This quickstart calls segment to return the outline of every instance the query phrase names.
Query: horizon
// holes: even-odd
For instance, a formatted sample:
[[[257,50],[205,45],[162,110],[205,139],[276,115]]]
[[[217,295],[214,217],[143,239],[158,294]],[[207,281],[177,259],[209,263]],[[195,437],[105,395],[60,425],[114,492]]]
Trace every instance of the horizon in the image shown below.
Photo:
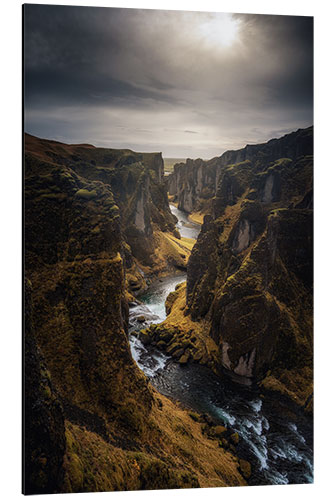
[[[118,150],[125,149],[130,150],[136,153],[150,153],[161,154],[163,159],[168,160],[181,160],[194,159],[192,160],[201,159],[204,161],[209,161],[214,158],[222,156],[225,152],[233,150],[228,150],[223,151],[220,155],[215,155],[214,157],[206,158],[198,157],[174,156],[168,156],[164,155],[163,151],[137,151],[130,147],[126,148],[117,148],[109,146],[96,146],[95,144],[87,142],[80,142],[72,143],[63,141],[59,141],[53,138],[41,137],[31,134],[25,130],[24,133],[38,139],[53,142],[58,142],[70,146],[91,146],[96,148],[107,149],[114,149]],[[266,143],[272,140],[280,139],[285,136],[296,132],[300,130],[304,130],[315,127],[313,124],[307,127],[295,129],[288,133],[282,135],[278,137],[272,137],[263,143],[259,143],[245,144],[242,147],[234,149],[234,151],[236,150],[242,149],[248,146],[254,145],[258,145]]]

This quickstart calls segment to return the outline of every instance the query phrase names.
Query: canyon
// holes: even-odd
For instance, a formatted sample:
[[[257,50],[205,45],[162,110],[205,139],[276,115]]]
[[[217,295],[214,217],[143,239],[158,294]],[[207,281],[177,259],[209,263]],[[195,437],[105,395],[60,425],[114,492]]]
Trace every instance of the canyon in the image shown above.
[[[313,128],[308,128],[259,145],[251,145],[207,161],[190,159],[174,166],[174,171],[165,177],[162,154],[98,148],[87,144],[69,145],[25,135],[25,332],[25,384],[24,391],[25,445],[25,493],[45,493],[226,486],[246,485],[251,479],[251,466],[246,449],[233,425],[223,425],[203,411],[195,412],[173,395],[163,394],[136,362],[129,338],[171,359],[176,366],[206,369],[219,380],[257,388],[264,397],[283,402],[293,423],[299,413],[311,423],[313,403],[312,335],[313,159]],[[157,322],[142,305],[144,294],[175,275],[165,303],[166,311]],[[180,226],[181,211],[187,214]]]
[[[263,145],[248,146],[238,151],[224,153],[221,157],[207,162],[207,168],[211,175],[202,176],[206,163],[194,164],[190,161],[175,167],[175,173],[167,179],[174,198],[188,212],[184,199],[191,199],[191,212],[203,210],[204,224],[189,259],[184,316],[189,315],[192,320],[208,322],[209,337],[215,342],[217,348],[212,361],[217,372],[221,367],[236,375],[259,380],[262,387],[277,391],[311,410],[312,394],[312,321],[313,279],[312,275],[313,245],[313,127],[270,141]],[[207,187],[212,190],[211,209],[207,210],[202,194]]]

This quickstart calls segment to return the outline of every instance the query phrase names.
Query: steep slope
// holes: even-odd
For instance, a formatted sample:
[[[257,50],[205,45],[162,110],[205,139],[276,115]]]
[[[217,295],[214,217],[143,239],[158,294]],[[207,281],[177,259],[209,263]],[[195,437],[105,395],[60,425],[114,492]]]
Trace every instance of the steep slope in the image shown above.
[[[134,288],[139,289],[144,286],[144,272],[149,266],[154,274],[181,264],[186,258],[174,255],[170,261],[160,253],[156,242],[162,237],[178,239],[163,183],[163,162],[160,155],[101,149],[86,145],[71,146],[26,136],[25,151],[25,270],[29,283],[25,344],[26,373],[25,416],[28,421],[26,429],[26,488],[31,493],[41,493],[186,487],[208,485],[246,484],[238,470],[239,464],[234,455],[223,450],[201,433],[199,424],[192,421],[186,412],[164,398],[157,395],[131,357],[127,335],[128,313],[128,287],[136,280]],[[38,436],[45,436],[45,442],[40,445]],[[194,434],[199,436],[193,448]]]
[[[187,250],[177,251],[177,245],[168,244],[172,251],[161,256],[159,248],[161,240],[169,242],[167,235],[170,234],[179,239],[179,235],[175,227],[175,219],[170,211],[164,181],[163,160],[160,153],[138,153],[128,150],[118,150],[98,148],[88,145],[68,145],[36,138],[26,134],[25,143],[26,184],[27,196],[34,199],[34,207],[38,192],[43,203],[52,203],[61,209],[72,210],[68,202],[69,198],[62,190],[72,186],[68,193],[75,196],[75,207],[87,203],[93,204],[101,196],[103,187],[109,187],[109,208],[115,216],[118,209],[122,212],[119,220],[123,241],[123,256],[125,263],[128,289],[135,294],[146,287],[145,277],[178,268],[185,268],[189,254]],[[104,235],[97,216],[92,222],[92,239],[103,241]],[[77,257],[81,250],[70,246],[67,250]],[[90,253],[88,247],[84,253]],[[53,248],[54,253],[60,249]]]
[[[24,350],[25,354],[24,363],[24,419],[23,423],[25,435],[24,448],[23,490],[25,494],[37,494],[59,490],[62,485],[64,474],[62,464],[65,451],[65,432],[63,412],[58,396],[53,387],[50,378],[50,374],[47,370],[44,361],[36,343],[31,284],[26,279],[25,284],[25,327]]]
[[[211,206],[211,198],[216,195],[220,181],[228,165],[235,165],[244,162],[251,162],[251,169],[256,168],[256,164],[260,169],[260,164],[267,164],[280,158],[288,158],[294,160],[299,157],[313,154],[310,137],[312,133],[312,127],[288,134],[280,139],[273,139],[263,144],[249,145],[239,150],[227,151],[220,156],[207,161],[187,159],[185,163],[175,164],[173,172],[167,178],[169,193],[178,204],[178,208],[187,212],[198,212],[209,213]],[[235,181],[230,188],[234,190],[227,193],[231,200],[238,197],[241,186]]]
[[[187,164],[178,167],[178,175],[181,170],[186,171],[188,179],[180,182],[178,196],[180,201],[188,186],[193,186],[192,194],[198,187],[198,171],[206,168],[212,173],[212,164],[216,165],[215,178],[218,183],[212,203],[211,215],[205,217],[203,227],[189,260],[185,309],[185,294],[181,303],[178,299],[178,311],[172,310],[166,326],[177,316],[180,323],[190,315],[192,332],[205,330],[215,345],[208,350],[208,337],[204,343],[210,364],[217,371],[225,371],[239,378],[252,379],[271,390],[276,390],[300,404],[312,407],[312,280],[313,241],[312,178],[313,174],[312,145],[312,127],[271,141],[264,145],[248,146],[241,151],[229,152],[194,170]],[[193,196],[192,209],[198,209],[200,198],[200,193]],[[195,355],[195,348],[191,354],[192,360]]]

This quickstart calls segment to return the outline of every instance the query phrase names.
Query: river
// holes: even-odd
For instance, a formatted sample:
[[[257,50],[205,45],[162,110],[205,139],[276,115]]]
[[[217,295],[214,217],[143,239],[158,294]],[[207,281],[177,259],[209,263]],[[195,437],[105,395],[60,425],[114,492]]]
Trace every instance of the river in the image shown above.
[[[249,481],[249,485],[279,484],[313,483],[313,432],[312,421],[306,418],[301,411],[286,401],[282,401],[268,394],[264,394],[256,387],[246,387],[235,383],[228,377],[218,378],[207,368],[197,364],[180,365],[155,348],[143,346],[139,339],[130,333],[130,345],[133,358],[155,388],[163,394],[179,401],[185,406],[201,413],[207,413],[218,422],[226,424],[240,434],[241,440],[238,446],[238,453],[251,462],[253,472]],[[165,320],[165,300],[169,293],[174,290],[177,284],[186,280],[186,273],[178,273],[154,282],[140,298],[140,302],[130,304],[130,332],[146,327],[152,323],[159,323]],[[187,214],[170,205],[172,213],[178,218],[177,227],[183,237],[197,238],[201,227],[188,220]],[[143,315],[146,321],[141,323]]]
[[[182,237],[197,239],[201,226],[193,222],[188,219],[188,215],[184,212],[180,210],[174,205],[170,204],[171,213],[176,216],[178,220],[176,226],[180,233]]]

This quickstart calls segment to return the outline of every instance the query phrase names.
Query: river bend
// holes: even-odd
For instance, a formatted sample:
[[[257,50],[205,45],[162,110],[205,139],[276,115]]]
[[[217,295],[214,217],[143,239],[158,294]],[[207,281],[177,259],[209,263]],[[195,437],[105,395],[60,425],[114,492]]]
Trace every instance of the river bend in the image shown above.
[[[313,446],[312,423],[299,410],[290,407],[290,403],[280,401],[266,394],[262,395],[258,388],[241,386],[232,381],[228,377],[218,378],[207,368],[198,364],[179,365],[170,357],[150,346],[146,348],[131,332],[161,322],[166,318],[165,301],[169,293],[174,290],[177,284],[186,280],[186,273],[179,273],[174,275],[155,281],[141,297],[140,302],[130,304],[130,346],[133,358],[157,390],[163,394],[179,401],[185,406],[201,413],[207,413],[217,421],[227,425],[237,431],[242,439],[238,448],[239,452],[251,462],[253,471],[249,484],[255,485],[264,484],[280,484],[309,483],[313,482]],[[170,205],[172,213],[178,218],[177,227],[183,237],[196,239],[201,227],[191,222],[185,213]],[[286,415],[297,415],[296,419],[287,418]],[[142,316],[146,318],[142,324]]]

